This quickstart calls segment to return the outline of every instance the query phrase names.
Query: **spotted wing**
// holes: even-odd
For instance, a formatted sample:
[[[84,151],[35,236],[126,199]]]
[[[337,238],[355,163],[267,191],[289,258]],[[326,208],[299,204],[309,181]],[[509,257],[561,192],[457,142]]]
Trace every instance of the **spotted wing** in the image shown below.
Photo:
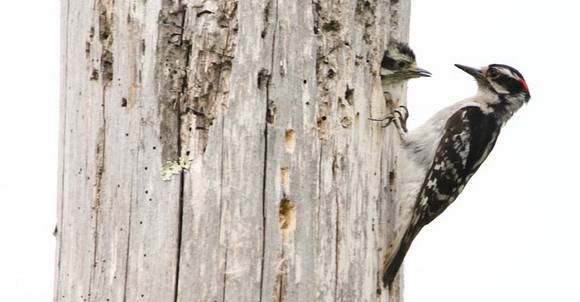
[[[449,206],[461,192],[468,181],[475,173],[494,147],[501,128],[493,113],[484,113],[481,108],[474,106],[468,106],[459,110],[450,117],[445,126],[445,131],[439,144],[431,167],[427,174],[417,200],[420,211],[419,224],[424,225],[429,223]]]

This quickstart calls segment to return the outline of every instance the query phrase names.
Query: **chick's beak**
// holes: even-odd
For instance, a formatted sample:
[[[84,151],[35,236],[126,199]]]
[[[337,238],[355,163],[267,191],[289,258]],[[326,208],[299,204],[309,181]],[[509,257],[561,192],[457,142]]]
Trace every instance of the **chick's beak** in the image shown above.
[[[416,67],[410,70],[415,77],[431,77],[432,73],[426,70],[421,68]]]
[[[456,67],[460,69],[474,77],[476,80],[480,80],[484,79],[484,76],[481,70],[474,68],[458,64],[455,64]]]

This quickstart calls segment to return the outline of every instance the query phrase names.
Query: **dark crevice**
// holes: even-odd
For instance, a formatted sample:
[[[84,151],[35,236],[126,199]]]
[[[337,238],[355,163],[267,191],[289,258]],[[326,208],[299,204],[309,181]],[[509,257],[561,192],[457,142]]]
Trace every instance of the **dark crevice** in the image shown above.
[[[187,97],[189,76],[187,71],[190,65],[191,45],[189,42],[185,43],[184,36],[187,8],[182,4],[183,13],[182,14],[180,40],[179,38],[180,47],[186,47],[185,58],[185,72],[182,79],[181,88],[176,110],[179,114],[177,120],[177,153],[179,157],[181,157],[184,149],[183,143],[181,138],[182,134],[182,127],[184,127],[184,118],[181,113],[185,111],[184,105]],[[179,198],[177,228],[176,265],[174,288],[174,301],[177,302],[179,295],[179,279],[181,259],[182,236],[183,232],[184,199],[185,187],[185,171],[181,170],[179,177]]]
[[[381,206],[381,202],[384,198],[385,187],[384,178],[382,175],[382,171],[384,171],[384,160],[383,153],[381,148],[379,158],[379,166],[380,176],[379,183],[380,187],[378,198],[376,201],[376,207],[378,210],[378,215],[379,229],[377,233],[381,235],[381,228],[380,226],[384,219],[388,218],[383,218],[383,212]],[[380,251],[377,256],[378,265],[376,285],[377,289],[376,293],[380,297],[382,290],[382,258]],[[388,250],[388,241],[386,247]],[[387,223],[388,225],[388,219]]]
[[[130,261],[129,261],[131,246],[131,224],[132,220],[133,192],[133,181],[131,181],[131,187],[130,189],[131,195],[129,199],[129,208],[127,228],[127,246],[125,260],[126,261],[125,265],[125,269],[123,291],[123,302],[127,302],[127,288],[128,290],[127,283],[128,285],[129,267]],[[140,153],[138,148],[137,155],[137,162],[140,162]]]
[[[113,77],[113,66],[114,62],[112,49],[113,43],[113,25],[114,23],[112,10],[104,0],[98,0],[99,17],[98,21],[99,29],[99,39],[102,47],[100,60],[102,80],[105,86],[111,84]],[[114,1],[111,1],[110,5],[114,6]]]
[[[89,281],[87,297],[87,301],[91,302],[92,296],[92,291],[95,275],[98,270],[96,269],[97,261],[99,226],[99,219],[102,194],[102,179],[104,171],[105,159],[107,122],[106,119],[106,93],[112,78],[112,67],[113,55],[111,50],[113,45],[113,37],[112,33],[113,17],[111,10],[114,5],[114,0],[107,4],[101,0],[96,3],[98,6],[99,37],[101,45],[101,70],[103,75],[101,80],[102,90],[101,108],[102,120],[102,127],[96,139],[96,145],[95,164],[94,203],[91,210],[93,213],[93,253]]]
[[[272,0],[268,0],[264,9],[263,18],[264,27],[262,31],[261,32],[261,37],[262,39],[266,37],[269,25],[269,16],[271,12],[271,4]]]
[[[261,269],[260,286],[259,301],[263,301],[265,268],[267,221],[267,198],[266,194],[267,190],[268,148],[268,129],[270,126],[269,120],[271,120],[271,107],[270,92],[272,76],[266,78],[266,103],[264,133],[264,147],[263,162],[264,166],[263,171],[262,194],[262,242]],[[274,0],[275,9],[274,10],[275,17],[272,23],[274,27],[272,31],[271,56],[270,69],[270,74],[273,74],[273,70],[275,65],[276,36],[277,32],[278,13],[278,0]],[[271,9],[268,7],[267,12]]]
[[[224,161],[223,163],[224,155],[224,142],[225,120],[225,115],[222,115],[220,142],[220,157],[223,161],[220,161],[220,181],[219,185],[220,191],[219,203],[220,207],[219,217],[220,221],[219,226],[218,233],[221,237],[222,231],[222,225],[224,221],[223,216],[224,211],[223,190],[224,168]],[[222,302],[225,302],[226,296],[227,269],[228,251],[228,244],[229,244],[227,235],[225,241],[224,262],[224,268],[222,290]]]
[[[335,285],[334,283],[335,289],[335,301],[339,301],[339,291],[338,287],[339,271],[339,246],[340,224],[340,202],[338,193],[336,191],[334,192],[335,196],[336,215],[335,220],[336,225],[335,238]],[[336,176],[333,172],[333,182],[336,186]]]
[[[184,210],[183,212],[184,202],[184,181],[185,176],[183,170],[179,176],[179,204],[177,224],[177,230],[178,228],[177,236],[176,259],[176,265],[174,287],[174,301],[177,302],[179,295],[178,296],[179,290],[179,278],[180,270],[182,238],[183,228],[183,216]],[[178,147],[181,147],[180,143]]]
[[[91,294],[94,280],[94,276],[98,270],[96,269],[97,261],[98,242],[99,218],[102,194],[102,179],[104,172],[105,161],[106,139],[107,120],[106,119],[106,97],[107,85],[103,82],[101,110],[102,118],[102,128],[98,135],[97,140],[95,163],[95,182],[94,186],[95,190],[94,197],[94,203],[91,210],[93,211],[93,228],[94,232],[93,237],[93,246],[92,265],[91,273],[89,277],[88,296],[88,302],[90,302],[92,297]]]
[[[225,302],[226,300],[226,289],[227,269],[228,251],[227,246],[226,249],[224,257],[224,273],[223,278],[222,297],[222,302]]]
[[[266,120],[264,132],[264,151],[263,160],[264,166],[263,170],[262,193],[262,244],[261,270],[260,287],[260,301],[262,301],[263,292],[265,257],[266,235],[266,227],[267,219],[266,202],[267,170],[268,148],[268,129],[269,125],[268,120],[268,108],[266,108]],[[266,98],[268,104],[269,95],[269,80],[268,82],[266,92]]]

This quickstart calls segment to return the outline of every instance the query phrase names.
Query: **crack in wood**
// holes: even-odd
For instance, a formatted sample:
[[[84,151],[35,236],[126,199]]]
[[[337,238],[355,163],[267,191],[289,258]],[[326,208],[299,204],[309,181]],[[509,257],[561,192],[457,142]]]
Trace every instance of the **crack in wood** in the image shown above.
[[[161,84],[159,92],[159,111],[161,115],[161,125],[160,133],[166,134],[160,137],[162,162],[181,157],[184,153],[182,140],[183,132],[183,120],[181,114],[185,109],[185,99],[188,91],[189,61],[191,54],[191,43],[185,35],[185,23],[187,19],[188,7],[183,4],[170,1],[163,1],[158,19],[159,25],[159,34],[157,49],[161,57],[157,66],[157,76]],[[175,261],[175,274],[173,280],[173,301],[177,301],[179,296],[179,281],[183,224],[184,171],[180,171],[178,180],[178,194],[177,225]]]
[[[339,244],[340,228],[340,207],[338,195],[336,195],[335,200],[336,214],[335,221],[336,227],[335,225],[336,230],[335,239],[335,260],[334,258],[335,266],[335,274],[334,285],[335,301],[339,301],[339,275],[340,269],[339,271],[340,248]]]
[[[127,301],[128,284],[129,270],[129,260],[131,248],[131,226],[133,210],[133,204],[131,201],[129,204],[128,220],[127,227],[128,225],[127,234],[127,249],[125,255],[125,270],[123,278],[123,302]],[[130,200],[134,199],[132,193],[133,192],[132,187],[130,191],[131,193]],[[140,151],[138,149],[137,159],[140,155]]]
[[[267,193],[268,147],[268,133],[269,128],[275,121],[275,104],[270,98],[271,75],[275,65],[276,46],[278,19],[279,21],[278,0],[273,0],[269,0],[264,10],[264,13],[269,15],[272,11],[271,6],[272,1],[274,1],[274,19],[272,23],[274,27],[272,33],[271,54],[271,60],[268,74],[265,85],[266,93],[266,109],[264,133],[264,153],[263,162],[264,166],[263,171],[262,194],[262,244],[261,249],[262,251],[260,277],[260,286],[259,301],[263,301],[265,267],[266,247],[267,209]],[[269,17],[264,17],[265,24],[268,25]],[[266,33],[262,32],[265,38]]]
[[[101,56],[100,60],[101,66],[101,76],[104,85],[110,85],[113,79],[113,67],[114,61],[112,49],[113,43],[113,27],[114,21],[113,8],[114,0],[98,0],[99,17],[98,21],[99,27],[99,38],[101,45]]]
[[[96,8],[98,12],[99,40],[101,45],[101,54],[100,63],[102,92],[101,107],[102,124],[96,139],[94,192],[92,211],[93,244],[93,250],[92,261],[93,269],[89,276],[87,299],[90,302],[95,279],[97,260],[97,253],[99,246],[99,222],[103,183],[103,176],[105,168],[106,132],[107,128],[106,109],[106,94],[113,77],[113,55],[112,51],[113,41],[113,29],[114,17],[113,10],[114,0],[98,0],[96,4]],[[91,80],[99,80],[99,73],[94,69],[91,75]],[[91,27],[90,34],[90,39],[94,38],[94,27]]]
[[[97,266],[97,254],[99,243],[98,237],[99,233],[99,219],[103,185],[102,181],[105,170],[105,159],[106,137],[106,130],[107,124],[105,107],[107,86],[103,82],[101,110],[102,120],[102,125],[97,135],[96,140],[97,140],[95,152],[95,175],[94,186],[93,206],[91,207],[93,224],[93,248],[92,261],[93,269],[90,274],[89,279],[87,298],[89,302],[91,301],[91,296],[95,275],[98,271],[94,268]]]
[[[288,266],[284,251],[283,250],[280,257],[280,261],[276,269],[277,270],[276,277],[275,295],[272,298],[272,302],[283,302],[287,292],[288,272]]]
[[[261,37],[263,40],[266,36],[268,32],[268,28],[270,27],[270,23],[269,20],[271,12],[272,0],[268,0],[264,8],[263,17],[263,29],[261,32]]]

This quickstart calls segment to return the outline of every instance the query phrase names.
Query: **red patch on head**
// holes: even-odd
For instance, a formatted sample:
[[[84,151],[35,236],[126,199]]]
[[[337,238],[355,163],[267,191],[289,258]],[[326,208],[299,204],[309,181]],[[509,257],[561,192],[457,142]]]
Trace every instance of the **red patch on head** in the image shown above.
[[[523,90],[527,92],[529,92],[529,90],[526,82],[522,79],[523,80],[519,80],[519,83]]]

